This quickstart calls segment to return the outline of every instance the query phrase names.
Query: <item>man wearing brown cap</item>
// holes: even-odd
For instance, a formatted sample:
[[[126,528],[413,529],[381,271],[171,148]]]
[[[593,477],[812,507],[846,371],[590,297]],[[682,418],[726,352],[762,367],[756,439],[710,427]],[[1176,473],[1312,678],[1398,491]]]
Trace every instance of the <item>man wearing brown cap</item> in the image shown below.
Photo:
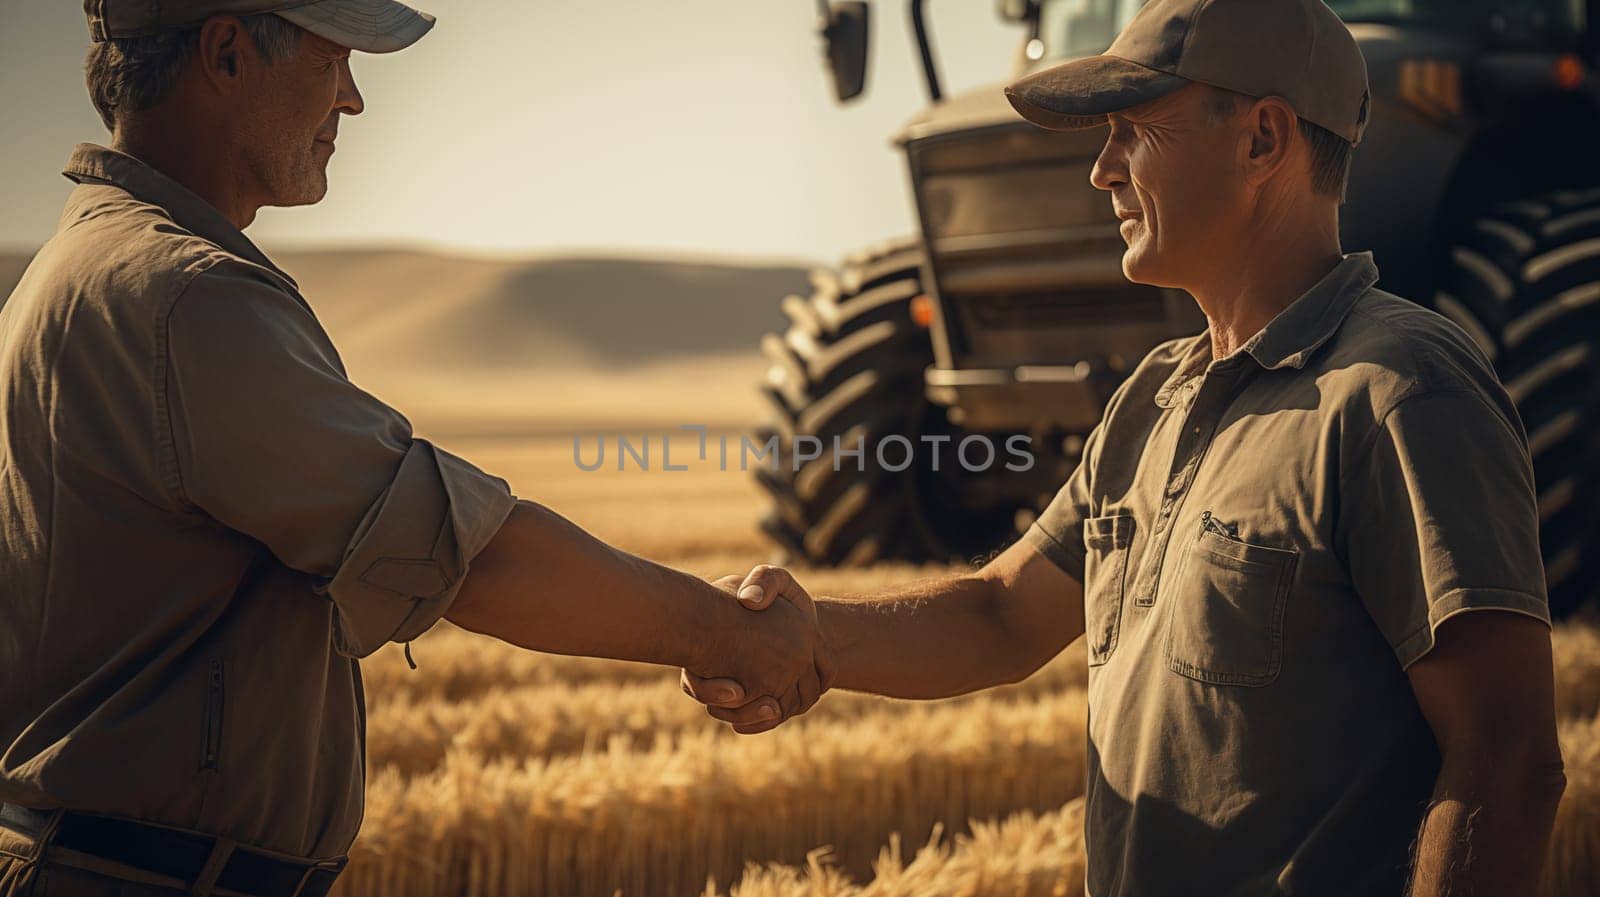
[[[810,609],[789,604],[771,619],[739,609],[710,584],[609,548],[537,503],[516,500],[503,481],[413,435],[406,418],[349,382],[336,351],[294,283],[241,233],[261,207],[317,203],[342,118],[363,111],[349,67],[350,50],[395,51],[422,37],[434,20],[392,0],[89,0],[89,92],[112,134],[111,147],[79,145],[64,172],[76,183],[55,236],[39,251],[0,317],[0,895],[236,895],[320,897],[333,885],[362,817],[364,715],[358,660],[388,641],[408,642],[442,617],[529,648],[656,662],[731,677],[793,714],[813,702],[829,678]]]
[[[1524,894],[1536,888],[1563,779],[1554,721],[1552,666],[1531,467],[1518,415],[1475,342],[1439,315],[1379,289],[1371,255],[1342,253],[1337,216],[1352,147],[1361,138],[1368,107],[1364,59],[1343,23],[1318,0],[1152,0],[1104,54],[1038,72],[1007,89],[1016,110],[1044,128],[1110,127],[1091,177],[1121,217],[1130,280],[1189,291],[1209,320],[1206,332],[1156,346],[1112,397],[1070,480],[1020,542],[976,572],[852,602],[818,600],[819,618],[843,687],[909,698],[937,698],[1022,679],[1082,634],[1089,658],[1089,771],[1085,805],[1089,897]],[[785,570],[762,566],[745,578],[740,597],[757,602],[806,595]],[[704,694],[712,714],[747,732],[771,726],[752,717],[766,702],[720,702]],[[727,685],[684,676],[690,692]]]

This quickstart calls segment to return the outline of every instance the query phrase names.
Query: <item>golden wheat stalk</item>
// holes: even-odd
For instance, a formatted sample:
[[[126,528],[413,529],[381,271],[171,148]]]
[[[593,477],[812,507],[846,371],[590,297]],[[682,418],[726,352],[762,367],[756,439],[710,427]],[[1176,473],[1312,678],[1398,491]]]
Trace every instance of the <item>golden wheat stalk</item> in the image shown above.
[[[958,831],[969,818],[991,818],[1022,807],[1048,807],[1081,790],[1084,739],[1081,658],[1069,651],[1042,675],[1000,697],[994,693],[940,704],[893,703],[855,695],[833,695],[810,716],[771,735],[741,740],[713,730],[699,709],[676,691],[669,670],[535,655],[448,629],[428,650],[473,700],[456,705],[424,690],[402,690],[397,700],[375,695],[373,755],[393,757],[371,783],[367,822],[341,895],[500,895],[544,893],[690,893],[710,875],[729,882],[748,859],[795,862],[811,853],[810,894],[845,894],[838,866],[822,864],[816,846],[833,843],[845,870],[861,874],[867,857],[897,831],[919,839],[940,823]],[[1562,739],[1570,782],[1559,814],[1545,894],[1600,893],[1600,725],[1594,718],[1600,687],[1600,637],[1593,626],[1559,626],[1555,646]],[[497,688],[495,661],[512,661],[514,674],[538,684]],[[880,875],[861,894],[894,895],[882,870],[897,868],[880,862]],[[925,850],[908,867],[930,868],[939,852]],[[443,768],[408,779],[400,770],[437,767]]]
[[[1084,781],[1084,694],[1075,690],[1021,703],[979,698],[958,706],[915,706],[908,712],[839,720],[799,721],[765,737],[735,739],[705,731],[660,739],[646,751],[632,751],[622,741],[592,753],[488,762],[466,752],[452,752],[438,771],[408,780],[392,770],[380,771],[370,784],[366,823],[339,891],[345,895],[584,895],[694,893],[710,875],[728,882],[752,859],[797,862],[818,845],[833,844],[843,869],[864,874],[872,855],[895,832],[922,839],[937,824],[959,832],[971,818],[988,818],[1020,809],[1053,809],[1081,792]]]
[[[892,837],[874,864],[872,879],[864,885],[855,884],[835,866],[827,849],[814,850],[804,866],[750,865],[731,892],[731,897],[973,897],[977,895],[1006,895],[1010,897],[1075,897],[1082,894],[1085,867],[1082,828],[1083,800],[1079,797],[1059,809],[1041,814],[1022,812],[999,821],[975,822],[970,833],[946,840],[937,831],[909,862],[903,860],[900,837]],[[717,897],[715,882],[708,883],[704,897]]]
[[[406,775],[418,775],[438,767],[452,748],[486,759],[560,756],[623,740],[633,749],[645,750],[660,738],[704,731],[731,733],[680,691],[674,672],[665,670],[654,680],[635,679],[630,668],[620,681],[608,682],[593,678],[572,684],[550,683],[489,689],[464,702],[432,697],[416,699],[411,691],[392,698],[375,695],[368,723],[369,765],[372,769],[394,768]],[[873,713],[891,716],[915,711],[919,706],[953,706],[976,698],[970,696],[929,705],[836,691],[824,697],[806,718],[812,722],[856,719]],[[985,693],[985,699],[1025,700],[1084,686],[1085,668],[1082,658],[1066,653],[1023,683]]]

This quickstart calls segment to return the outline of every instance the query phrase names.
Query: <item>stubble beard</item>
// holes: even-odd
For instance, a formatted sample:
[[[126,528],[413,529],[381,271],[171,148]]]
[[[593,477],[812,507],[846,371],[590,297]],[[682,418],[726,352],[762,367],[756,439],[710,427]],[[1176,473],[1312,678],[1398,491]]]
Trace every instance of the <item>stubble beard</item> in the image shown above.
[[[273,167],[275,174],[272,194],[274,198],[272,205],[283,207],[311,205],[320,202],[327,194],[329,185],[327,173],[328,159],[320,148],[320,144],[313,143],[308,151],[303,154],[290,155],[279,159]]]

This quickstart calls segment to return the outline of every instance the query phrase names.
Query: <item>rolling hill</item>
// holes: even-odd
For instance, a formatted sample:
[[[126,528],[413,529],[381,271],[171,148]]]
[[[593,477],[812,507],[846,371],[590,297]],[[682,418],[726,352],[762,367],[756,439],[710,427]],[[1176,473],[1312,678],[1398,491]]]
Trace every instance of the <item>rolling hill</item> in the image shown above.
[[[697,423],[743,427],[759,413],[753,390],[763,368],[755,351],[761,334],[779,325],[778,299],[807,285],[802,267],[662,259],[586,257],[499,259],[397,249],[356,250],[268,252],[297,282],[333,338],[353,378],[422,422],[479,430],[545,430],[583,425]],[[28,253],[0,253],[0,296],[8,296],[27,265]]]

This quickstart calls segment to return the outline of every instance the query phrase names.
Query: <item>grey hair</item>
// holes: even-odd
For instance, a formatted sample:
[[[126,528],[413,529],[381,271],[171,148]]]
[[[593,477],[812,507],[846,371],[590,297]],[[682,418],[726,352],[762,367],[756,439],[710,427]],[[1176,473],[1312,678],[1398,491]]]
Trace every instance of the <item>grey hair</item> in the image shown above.
[[[170,90],[198,46],[201,25],[167,30],[141,36],[111,39],[91,44],[85,63],[85,77],[91,100],[108,130],[115,131],[117,115],[147,110],[160,103]],[[241,21],[259,51],[269,64],[293,57],[303,32],[299,27],[272,13],[242,16]]]
[[[1299,131],[1307,143],[1310,153],[1310,173],[1313,190],[1321,195],[1337,198],[1342,202],[1346,193],[1354,147],[1342,137],[1302,118],[1298,119]],[[1243,94],[1221,88],[1211,87],[1206,101],[1208,115],[1212,124],[1219,124],[1236,113],[1250,98]]]

